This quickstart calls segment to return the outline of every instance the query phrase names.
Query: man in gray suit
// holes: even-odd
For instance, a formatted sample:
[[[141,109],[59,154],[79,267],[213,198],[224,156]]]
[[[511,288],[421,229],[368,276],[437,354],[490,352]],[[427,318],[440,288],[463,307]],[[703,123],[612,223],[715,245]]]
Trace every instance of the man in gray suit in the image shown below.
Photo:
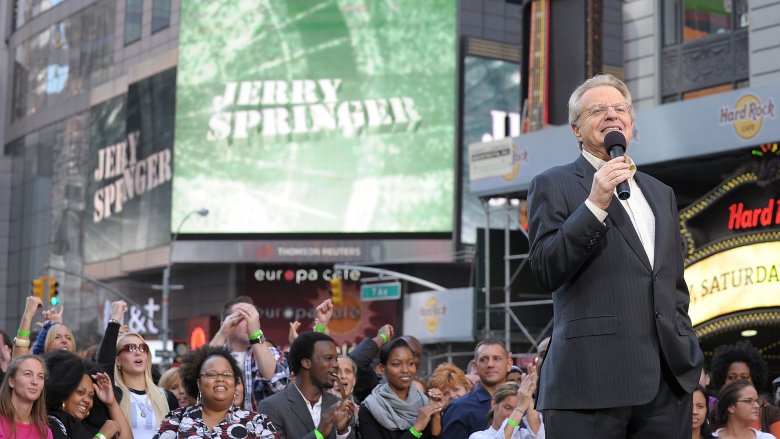
[[[604,137],[611,131],[620,131],[630,143],[634,120],[630,92],[623,82],[610,75],[597,75],[576,88],[569,100],[569,122],[582,151],[574,162],[547,170],[533,179],[529,189],[529,215],[530,263],[534,277],[543,288],[553,293],[554,327],[551,342],[540,373],[540,387],[537,407],[543,410],[547,438],[691,438],[691,395],[699,379],[703,357],[688,314],[689,294],[683,275],[683,253],[676,202],[672,189],[648,175],[636,171],[635,163],[623,155],[612,160],[604,147]],[[621,201],[614,195],[617,185],[626,180],[630,186],[630,198]]]
[[[338,379],[338,366],[336,345],[330,336],[316,332],[307,332],[298,336],[291,346],[290,353],[290,367],[297,379],[283,391],[261,401],[259,412],[267,415],[279,430],[281,438],[300,439],[311,439],[334,438],[338,439],[355,438],[355,432],[349,427],[356,407],[351,401],[340,399],[324,390],[333,387]]]

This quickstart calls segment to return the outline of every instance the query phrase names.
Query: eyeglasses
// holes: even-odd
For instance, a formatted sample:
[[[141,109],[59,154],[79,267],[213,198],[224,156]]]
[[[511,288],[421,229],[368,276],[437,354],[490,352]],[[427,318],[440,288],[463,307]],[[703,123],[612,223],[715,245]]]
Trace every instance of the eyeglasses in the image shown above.
[[[760,400],[756,399],[749,398],[747,399],[743,399],[735,401],[738,402],[744,403],[748,405],[760,405]]]
[[[214,371],[208,371],[199,375],[200,378],[205,378],[211,380],[215,380],[220,377],[227,381],[228,380],[232,380],[234,377],[234,373],[227,371],[221,373]]]
[[[117,351],[117,356],[124,352],[128,352],[132,353],[136,352],[147,353],[151,351],[149,347],[146,343],[136,344],[130,343],[125,345]]]
[[[580,113],[580,118],[598,117],[602,117],[607,113],[608,108],[612,108],[615,112],[621,115],[626,114],[631,112],[632,108],[630,104],[626,102],[614,104],[613,105],[597,104],[589,107]]]

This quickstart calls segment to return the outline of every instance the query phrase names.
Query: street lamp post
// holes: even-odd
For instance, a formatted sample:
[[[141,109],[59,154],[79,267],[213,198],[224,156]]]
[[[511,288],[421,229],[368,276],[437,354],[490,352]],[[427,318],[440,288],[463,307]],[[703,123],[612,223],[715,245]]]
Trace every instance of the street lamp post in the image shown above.
[[[204,217],[208,215],[209,211],[205,208],[199,208],[186,214],[180,222],[175,232],[172,237],[169,247],[169,256],[167,265],[163,271],[162,288],[162,316],[161,333],[162,348],[164,353],[164,362],[167,366],[172,358],[172,352],[167,351],[167,344],[170,338],[169,321],[170,283],[170,274],[172,263],[173,249],[181,229],[184,224],[194,213]]]

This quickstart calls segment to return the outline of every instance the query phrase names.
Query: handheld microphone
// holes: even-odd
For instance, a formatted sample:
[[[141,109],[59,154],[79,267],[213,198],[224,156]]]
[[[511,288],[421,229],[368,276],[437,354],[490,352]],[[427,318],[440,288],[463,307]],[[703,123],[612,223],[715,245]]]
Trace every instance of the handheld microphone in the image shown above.
[[[604,146],[611,158],[616,158],[624,155],[626,144],[625,136],[620,131],[611,131],[605,135]],[[627,200],[630,196],[630,190],[628,181],[623,181],[617,185],[617,195],[620,200]]]

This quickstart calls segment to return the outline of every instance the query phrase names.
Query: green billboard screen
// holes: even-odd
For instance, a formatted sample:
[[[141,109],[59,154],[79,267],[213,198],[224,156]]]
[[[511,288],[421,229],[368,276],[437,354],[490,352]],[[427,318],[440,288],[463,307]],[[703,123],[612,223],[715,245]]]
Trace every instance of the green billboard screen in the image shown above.
[[[202,206],[210,210],[208,217],[185,223],[182,233],[297,233],[448,232],[452,230],[454,197],[456,21],[456,0],[329,1],[291,0],[182,0],[176,104],[175,154],[172,227],[176,227],[187,213]]]

